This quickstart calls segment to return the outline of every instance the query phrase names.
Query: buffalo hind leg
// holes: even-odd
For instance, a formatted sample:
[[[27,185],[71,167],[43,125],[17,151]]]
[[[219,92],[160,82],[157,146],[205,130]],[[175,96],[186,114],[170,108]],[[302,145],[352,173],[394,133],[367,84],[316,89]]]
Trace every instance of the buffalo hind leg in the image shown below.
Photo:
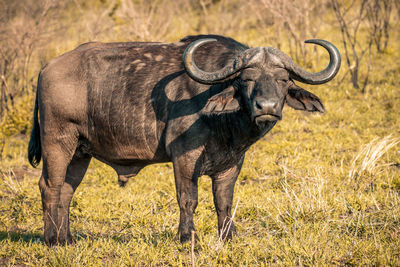
[[[49,135],[42,135],[42,147],[46,149],[43,150],[43,166],[42,175],[39,181],[39,187],[42,198],[44,226],[44,242],[50,245],[60,243],[65,243],[66,239],[59,239],[62,227],[63,221],[59,221],[58,212],[60,201],[61,191],[64,184],[67,168],[71,161],[75,152],[77,145],[77,135],[72,125],[64,125],[63,133],[59,133],[52,129],[47,129],[47,131],[51,131],[55,134]],[[43,124],[45,130],[47,126]]]
[[[223,240],[227,239],[231,239],[233,234],[236,233],[236,230],[232,220],[231,214],[233,195],[235,183],[241,168],[243,160],[237,165],[220,173],[211,176],[212,180],[212,188],[215,206],[218,218],[218,229],[219,235]]]
[[[43,166],[42,175],[39,181],[39,188],[41,193],[43,210],[44,230],[44,239],[45,243],[50,245],[57,244],[60,231],[60,224],[63,223],[58,221],[58,210],[60,199],[61,189],[64,183],[67,166],[70,160],[64,153],[57,151],[53,151],[43,158]]]
[[[180,210],[180,219],[177,237],[180,241],[182,243],[188,242],[191,238],[191,232],[195,230],[194,225],[193,219],[193,215],[197,206],[198,202],[198,191],[197,184],[199,172],[196,168],[196,160],[191,161],[187,159],[199,158],[194,155],[185,155],[187,154],[181,156],[173,161],[175,178],[176,189],[177,193],[177,198]],[[192,153],[196,151],[192,151]]]
[[[69,221],[69,209],[71,200],[74,193],[77,188],[81,182],[85,174],[91,159],[91,156],[87,155],[83,155],[79,153],[75,153],[75,154],[67,169],[65,181],[61,188],[60,199],[58,209],[58,218],[59,226],[58,243],[62,244],[71,243],[74,241],[70,232]]]

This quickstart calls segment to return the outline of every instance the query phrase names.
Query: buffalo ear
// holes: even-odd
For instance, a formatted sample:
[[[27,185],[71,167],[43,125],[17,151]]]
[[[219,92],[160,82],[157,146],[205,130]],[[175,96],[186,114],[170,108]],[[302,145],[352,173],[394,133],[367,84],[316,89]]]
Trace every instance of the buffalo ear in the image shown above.
[[[311,112],[317,111],[323,113],[325,109],[321,101],[317,96],[298,86],[293,83],[288,89],[288,93],[286,97],[286,103],[291,107],[297,110],[303,110]]]
[[[235,90],[233,86],[229,86],[229,87],[225,89],[221,92],[209,98],[202,110],[202,114],[209,115],[216,115],[220,114],[233,112],[239,110],[240,108],[239,100],[235,96]]]

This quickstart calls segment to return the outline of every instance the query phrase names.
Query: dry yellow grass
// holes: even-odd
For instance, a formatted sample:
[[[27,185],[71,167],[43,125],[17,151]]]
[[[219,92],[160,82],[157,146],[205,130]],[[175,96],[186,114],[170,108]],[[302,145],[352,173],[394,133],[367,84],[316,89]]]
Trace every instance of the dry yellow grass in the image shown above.
[[[0,265],[57,266],[113,266],[192,265],[192,257],[198,266],[209,265],[233,266],[246,265],[400,265],[400,63],[400,39],[398,23],[393,19],[388,49],[382,55],[374,52],[371,59],[370,83],[364,94],[353,88],[346,74],[347,70],[345,63],[337,78],[326,85],[309,88],[322,99],[326,108],[326,114],[309,114],[285,108],[282,121],[267,135],[249,150],[235,190],[235,212],[234,221],[239,234],[232,241],[223,243],[218,237],[216,216],[212,199],[211,182],[208,177],[201,177],[199,184],[199,203],[195,216],[198,239],[193,256],[191,244],[182,245],[175,240],[179,210],[176,203],[172,164],[157,164],[145,168],[122,189],[118,185],[116,176],[112,168],[93,160],[82,183],[78,188],[71,203],[71,229],[78,243],[64,247],[49,247],[43,244],[43,227],[40,195],[37,184],[40,170],[29,167],[26,157],[27,141],[26,131],[30,126],[32,107],[32,93],[17,97],[15,105],[0,122]],[[32,55],[29,77],[34,80],[42,63],[88,40],[117,41],[144,39],[155,41],[175,41],[188,34],[203,33],[217,33],[229,36],[253,46],[276,45],[275,27],[267,17],[261,24],[255,11],[264,9],[263,1],[246,1],[251,4],[254,16],[250,16],[245,1],[154,1],[155,5],[146,5],[147,1],[70,1],[62,10],[59,22],[64,28]],[[332,10],[327,9],[318,36],[333,42],[343,51]],[[319,55],[318,63],[300,62],[319,70],[327,61],[326,55],[316,53],[306,46],[311,61],[314,55]],[[289,53],[290,47],[286,34],[281,33],[282,50]],[[364,27],[360,39],[369,31]],[[151,17],[155,23],[144,22]]]
[[[349,175],[350,179],[357,179],[363,172],[367,172],[370,176],[376,174],[381,171],[383,167],[388,167],[390,164],[378,164],[378,162],[385,153],[400,142],[398,139],[392,137],[392,135],[388,135],[381,139],[379,138],[375,138],[369,143],[362,147],[351,163]]]

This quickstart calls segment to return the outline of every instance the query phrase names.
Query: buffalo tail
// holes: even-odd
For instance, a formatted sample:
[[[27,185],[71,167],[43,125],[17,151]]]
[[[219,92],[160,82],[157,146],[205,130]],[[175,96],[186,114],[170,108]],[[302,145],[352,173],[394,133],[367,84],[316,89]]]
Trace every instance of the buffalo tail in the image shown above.
[[[28,147],[28,159],[30,163],[33,167],[36,167],[40,162],[42,153],[41,148],[40,131],[40,127],[38,117],[38,94],[40,79],[40,74],[38,80],[38,85],[36,95],[34,111],[33,118],[33,126],[32,130]]]

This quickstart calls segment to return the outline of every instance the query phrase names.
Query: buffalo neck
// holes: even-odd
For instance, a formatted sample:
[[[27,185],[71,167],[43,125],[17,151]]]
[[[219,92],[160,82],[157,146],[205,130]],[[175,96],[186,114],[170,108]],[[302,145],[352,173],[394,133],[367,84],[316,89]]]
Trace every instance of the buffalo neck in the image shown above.
[[[235,112],[217,115],[203,116],[202,118],[212,130],[211,133],[213,139],[221,146],[230,148],[238,152],[245,151],[258,140],[263,137],[266,133],[272,129],[276,122],[269,122],[261,127],[258,126],[250,117],[247,113],[242,110],[239,110]]]

